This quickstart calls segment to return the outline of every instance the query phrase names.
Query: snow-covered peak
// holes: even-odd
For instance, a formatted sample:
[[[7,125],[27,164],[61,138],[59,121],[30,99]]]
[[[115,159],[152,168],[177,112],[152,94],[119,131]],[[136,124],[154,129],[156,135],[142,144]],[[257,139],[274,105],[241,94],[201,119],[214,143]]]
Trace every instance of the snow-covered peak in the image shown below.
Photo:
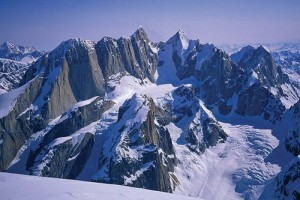
[[[182,30],[179,30],[176,34],[171,37],[167,42],[168,44],[172,44],[176,46],[178,51],[181,52],[182,52],[188,49],[190,40],[188,38],[184,33]]]
[[[37,50],[33,47],[26,47],[18,45],[13,44],[9,42],[5,42],[1,45],[0,46],[0,58],[4,58],[9,59],[16,61],[19,61],[27,63],[34,61],[38,58],[44,54],[44,52]]]
[[[9,42],[5,42],[0,46],[0,50],[7,50],[9,52],[14,53],[12,52],[29,53],[35,51],[35,48],[31,47],[25,47],[18,45],[13,44]]]

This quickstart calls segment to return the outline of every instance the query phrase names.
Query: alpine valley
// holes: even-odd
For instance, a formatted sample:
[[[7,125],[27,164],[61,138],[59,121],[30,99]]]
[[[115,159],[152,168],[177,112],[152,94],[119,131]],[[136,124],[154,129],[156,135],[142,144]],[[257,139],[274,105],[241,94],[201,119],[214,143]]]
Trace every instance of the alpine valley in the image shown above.
[[[300,199],[300,45],[246,46],[238,50],[227,47],[219,48],[210,43],[204,44],[197,40],[188,39],[183,31],[179,31],[165,42],[155,43],[150,41],[144,29],[140,27],[129,37],[114,38],[106,37],[97,42],[79,39],[72,39],[63,42],[51,52],[44,52],[7,43],[0,46],[0,170],[4,172],[79,180],[122,185],[209,199]]]

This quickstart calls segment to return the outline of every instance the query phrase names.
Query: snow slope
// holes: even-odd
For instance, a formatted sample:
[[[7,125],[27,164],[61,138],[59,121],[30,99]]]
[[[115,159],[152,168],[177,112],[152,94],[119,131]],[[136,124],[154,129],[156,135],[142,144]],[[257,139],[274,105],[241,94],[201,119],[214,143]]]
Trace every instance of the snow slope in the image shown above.
[[[191,200],[195,198],[154,191],[129,187],[97,183],[50,178],[21,175],[6,173],[0,173],[0,187],[1,199],[12,199],[16,200],[20,199],[25,200],[37,200],[41,199],[46,200],[69,200],[73,199],[90,200],[96,199],[107,200],[145,200],[155,199],[174,200]]]

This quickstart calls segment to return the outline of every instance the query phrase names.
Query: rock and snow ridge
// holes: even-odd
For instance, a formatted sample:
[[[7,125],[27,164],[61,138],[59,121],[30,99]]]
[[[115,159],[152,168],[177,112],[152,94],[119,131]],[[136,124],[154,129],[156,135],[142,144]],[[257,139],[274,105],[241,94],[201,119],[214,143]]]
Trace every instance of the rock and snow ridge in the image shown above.
[[[20,84],[21,80],[31,64],[44,54],[45,52],[37,50],[32,47],[25,47],[17,45],[12,44],[8,42],[4,42],[0,47],[0,95],[7,92],[17,88]]]
[[[37,50],[33,47],[26,47],[18,45],[13,44],[8,42],[6,42],[1,45],[0,46],[0,58],[4,58],[12,60],[17,61],[24,63],[30,63],[36,60],[44,54],[45,52]]]
[[[273,151],[281,144],[282,138],[272,135],[287,111],[280,101],[281,96],[274,93],[265,80],[266,75],[280,76],[280,71],[275,71],[269,52],[262,47],[257,49],[250,60],[244,59],[244,64],[252,70],[250,76],[244,68],[231,61],[229,55],[210,44],[202,44],[197,40],[190,40],[180,31],[169,40],[155,47],[149,40],[144,30],[140,27],[131,37],[118,39],[104,38],[97,43],[78,39],[74,39],[64,42],[53,51],[39,59],[26,73],[23,87],[0,97],[14,107],[5,111],[5,115],[0,120],[0,152],[6,154],[0,158],[2,167],[9,172],[121,184],[210,199],[258,199],[265,187],[280,171],[279,165],[268,161],[268,156],[277,152]],[[249,110],[239,115],[236,111],[251,106],[256,106],[259,101],[261,106],[255,114]],[[292,87],[282,91],[286,98],[291,98]],[[257,72],[265,67],[271,71],[260,76]],[[283,85],[280,78],[276,83],[278,87]],[[272,121],[275,125],[264,119],[269,117]],[[10,141],[11,136],[17,143]],[[7,148],[12,148],[8,155]],[[285,160],[282,165],[287,164]]]

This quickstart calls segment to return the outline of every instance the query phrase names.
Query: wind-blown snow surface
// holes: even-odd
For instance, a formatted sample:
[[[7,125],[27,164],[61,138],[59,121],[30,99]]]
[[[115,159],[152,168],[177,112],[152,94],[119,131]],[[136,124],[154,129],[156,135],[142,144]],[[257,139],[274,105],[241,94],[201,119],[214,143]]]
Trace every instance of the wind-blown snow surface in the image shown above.
[[[0,173],[0,189],[1,199],[28,200],[68,200],[74,199],[89,200],[99,199],[104,200],[141,200],[139,199],[148,200],[153,199],[176,200],[191,200],[195,198],[154,191],[123,186],[87,182],[81,181],[67,180],[51,178],[39,177],[6,173]]]

